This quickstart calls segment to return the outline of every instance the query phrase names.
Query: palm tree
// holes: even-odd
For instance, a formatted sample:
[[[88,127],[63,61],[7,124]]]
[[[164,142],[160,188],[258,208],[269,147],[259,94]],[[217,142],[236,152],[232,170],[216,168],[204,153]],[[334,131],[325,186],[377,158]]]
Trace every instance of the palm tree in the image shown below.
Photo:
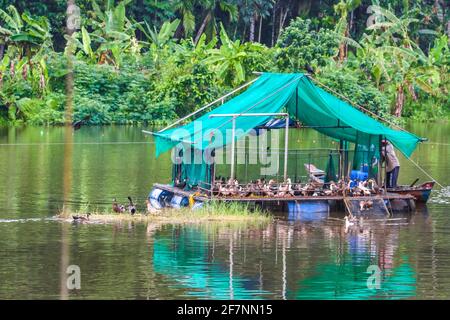
[[[255,36],[256,22],[259,21],[258,36],[258,42],[261,42],[261,37],[262,25],[263,19],[270,15],[270,10],[272,9],[274,2],[273,0],[239,0],[240,13],[240,17],[246,25],[250,24],[249,41],[253,42],[255,40]]]
[[[197,32],[195,39],[195,43],[197,43],[203,33],[208,30],[207,34],[209,39],[212,39],[212,35],[216,35],[216,28],[217,24],[216,17],[216,12],[219,11],[228,14],[230,21],[236,21],[238,14],[238,10],[237,6],[229,1],[207,0],[203,0],[201,4],[205,12],[203,20]]]
[[[195,21],[194,10],[198,2],[198,0],[176,0],[174,4],[174,8],[176,12],[178,12],[181,16],[182,24],[185,36],[189,36],[190,35],[194,32],[195,28]]]

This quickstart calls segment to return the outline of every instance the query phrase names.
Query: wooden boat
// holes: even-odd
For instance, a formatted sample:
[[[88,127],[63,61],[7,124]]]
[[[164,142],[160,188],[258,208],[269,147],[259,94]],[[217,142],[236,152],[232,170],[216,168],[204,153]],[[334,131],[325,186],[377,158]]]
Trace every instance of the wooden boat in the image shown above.
[[[434,181],[429,181],[417,186],[406,186],[406,185],[395,187],[397,188],[388,188],[387,191],[393,193],[401,194],[402,195],[406,195],[408,194],[413,196],[418,203],[426,203],[428,200],[435,183]]]

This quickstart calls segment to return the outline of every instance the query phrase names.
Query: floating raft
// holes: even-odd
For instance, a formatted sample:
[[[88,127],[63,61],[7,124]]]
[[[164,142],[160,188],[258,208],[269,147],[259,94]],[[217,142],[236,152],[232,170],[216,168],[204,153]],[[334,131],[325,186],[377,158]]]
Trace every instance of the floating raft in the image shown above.
[[[194,203],[201,203],[209,201],[218,201],[248,203],[259,204],[265,206],[271,206],[288,209],[288,211],[298,210],[307,211],[322,211],[331,209],[329,203],[337,204],[341,204],[343,209],[352,214],[370,214],[373,210],[364,211],[359,209],[360,203],[370,201],[379,204],[381,213],[389,213],[388,210],[395,211],[410,211],[414,209],[415,205],[414,201],[415,199],[412,195],[391,193],[369,196],[346,197],[342,196],[299,196],[277,197],[260,197],[256,196],[242,197],[223,197],[204,195],[199,195],[197,190],[188,191],[166,184],[154,184],[154,190],[162,190],[172,195],[172,197],[177,197],[185,199],[184,203],[187,204],[187,199],[192,199]],[[160,207],[170,206],[171,200],[168,200],[165,206],[163,203]],[[402,204],[398,205],[399,201]]]
[[[256,201],[267,201],[271,202],[276,201],[328,201],[338,200],[343,201],[344,199],[361,200],[378,199],[380,198],[384,200],[414,200],[414,197],[408,194],[404,195],[393,193],[388,193],[383,195],[360,197],[329,196],[299,196],[277,197],[258,197],[254,196],[244,197],[224,197],[200,195],[196,195],[197,191],[188,191],[169,185],[156,183],[154,187],[171,192],[178,195],[182,195],[188,197],[193,196],[194,199],[200,201],[216,200],[227,201],[247,202]]]

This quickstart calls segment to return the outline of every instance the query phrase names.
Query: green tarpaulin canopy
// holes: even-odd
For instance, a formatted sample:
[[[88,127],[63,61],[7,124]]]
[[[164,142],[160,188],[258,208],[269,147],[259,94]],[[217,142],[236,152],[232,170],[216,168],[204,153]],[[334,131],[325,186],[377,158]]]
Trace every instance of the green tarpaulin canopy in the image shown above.
[[[211,114],[271,113],[280,112],[285,106],[291,117],[297,119],[307,126],[315,127],[319,132],[334,138],[357,143],[359,136],[385,137],[408,158],[422,139],[415,135],[404,131],[393,130],[315,85],[306,75],[300,73],[288,74],[264,73],[246,91],[201,117],[190,123],[180,127],[156,133],[156,157],[181,143],[185,146],[189,146],[195,149],[204,150],[208,147],[219,148],[232,142],[231,134],[232,122],[231,118],[216,117],[210,118]],[[268,121],[273,116],[259,116],[255,117],[236,117],[236,133],[234,139],[238,140],[252,129]]]

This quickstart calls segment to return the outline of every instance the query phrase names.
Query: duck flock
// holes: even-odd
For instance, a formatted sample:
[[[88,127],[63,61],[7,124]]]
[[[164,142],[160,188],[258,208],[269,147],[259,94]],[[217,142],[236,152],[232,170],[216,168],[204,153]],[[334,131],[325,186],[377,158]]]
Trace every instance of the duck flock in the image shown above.
[[[337,182],[332,181],[328,183],[323,183],[315,181],[304,183],[292,183],[291,179],[287,178],[285,182],[277,182],[274,178],[267,181],[263,178],[252,181],[246,184],[241,184],[235,179],[226,179],[223,177],[218,177],[213,185],[212,192],[213,196],[226,197],[265,197],[278,198],[302,196],[348,196],[352,197],[359,196],[368,196],[375,195],[380,193],[380,189],[377,185],[374,179],[370,179],[363,181],[348,181],[340,180]]]

